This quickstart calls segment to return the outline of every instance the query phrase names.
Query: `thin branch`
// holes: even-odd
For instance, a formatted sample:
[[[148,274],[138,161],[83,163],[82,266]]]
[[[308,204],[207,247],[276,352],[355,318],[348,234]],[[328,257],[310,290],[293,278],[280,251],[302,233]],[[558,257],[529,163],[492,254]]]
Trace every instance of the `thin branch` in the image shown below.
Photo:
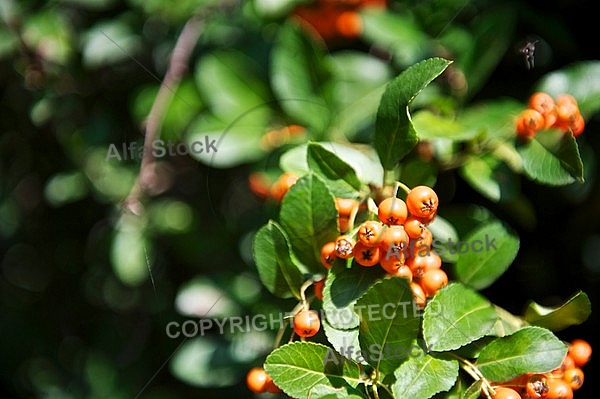
[[[166,112],[178,86],[187,70],[190,57],[200,36],[202,21],[199,16],[194,16],[185,24],[173,50],[167,71],[145,123],[145,133],[144,144],[145,148],[151,148],[152,144],[159,136],[161,126]],[[135,214],[139,214],[141,210],[141,197],[149,187],[153,174],[153,167],[156,160],[152,151],[145,151],[142,159],[139,173],[131,190],[124,202],[124,208]]]

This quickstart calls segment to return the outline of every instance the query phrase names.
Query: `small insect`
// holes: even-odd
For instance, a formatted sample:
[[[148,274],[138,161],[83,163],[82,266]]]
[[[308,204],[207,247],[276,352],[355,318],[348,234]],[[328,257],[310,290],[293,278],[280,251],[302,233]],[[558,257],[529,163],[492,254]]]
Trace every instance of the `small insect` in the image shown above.
[[[528,70],[530,70],[534,68],[535,55],[536,45],[540,40],[527,40],[524,45],[519,48],[519,52],[524,55],[525,63]]]

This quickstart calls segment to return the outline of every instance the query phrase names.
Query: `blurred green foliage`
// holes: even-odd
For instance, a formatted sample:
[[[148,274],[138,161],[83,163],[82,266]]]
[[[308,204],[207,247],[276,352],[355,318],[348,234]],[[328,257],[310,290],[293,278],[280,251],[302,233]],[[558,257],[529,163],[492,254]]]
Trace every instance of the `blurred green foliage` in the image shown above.
[[[403,180],[436,183],[445,218],[459,226],[492,212],[520,231],[521,249],[515,263],[497,283],[483,291],[492,301],[518,313],[527,299],[551,307],[581,288],[595,305],[600,271],[600,192],[597,180],[599,150],[600,58],[594,38],[585,30],[594,24],[588,1],[531,3],[484,0],[390,1],[386,14],[364,11],[364,31],[361,39],[333,44],[312,40],[287,18],[297,1],[250,0],[236,3],[195,0],[178,1],[54,0],[48,2],[4,0],[0,3],[0,249],[0,311],[1,341],[0,382],[8,397],[93,398],[252,397],[242,379],[250,366],[263,363],[277,331],[209,330],[202,336],[169,338],[165,329],[170,322],[260,314],[275,315],[289,310],[289,302],[275,297],[259,282],[250,247],[256,229],[278,213],[276,205],[260,200],[247,188],[247,175],[253,171],[280,172],[280,156],[292,146],[265,146],[264,133],[293,123],[307,126],[307,139],[365,143],[372,139],[375,114],[387,82],[412,64],[432,55],[455,60],[444,84],[425,89],[413,106],[435,102],[438,114],[417,110],[412,123],[433,143],[437,160],[452,160],[464,147],[439,136],[455,134],[467,142],[479,133],[468,128],[487,123],[494,126],[524,104],[534,90],[575,94],[587,119],[586,131],[578,140],[585,181],[557,189],[531,180],[548,180],[548,169],[535,162],[525,177],[504,173],[495,160],[485,156],[471,159],[458,169],[410,158],[398,172]],[[166,157],[154,171],[151,195],[144,198],[141,216],[124,213],[122,204],[139,173],[139,160],[105,161],[109,145],[143,141],[143,126],[168,67],[169,56],[187,19],[200,14],[204,25],[184,79],[174,92],[161,126],[161,139],[191,142],[209,137],[220,142],[215,154]],[[527,71],[517,47],[532,34],[539,39],[536,68]],[[598,319],[594,311],[586,324],[563,331],[561,338],[585,337],[594,345]],[[297,167],[288,151],[281,166]],[[362,177],[378,178],[380,171],[363,170]],[[509,124],[494,134],[502,138],[511,132]],[[589,384],[577,396],[585,397]]]

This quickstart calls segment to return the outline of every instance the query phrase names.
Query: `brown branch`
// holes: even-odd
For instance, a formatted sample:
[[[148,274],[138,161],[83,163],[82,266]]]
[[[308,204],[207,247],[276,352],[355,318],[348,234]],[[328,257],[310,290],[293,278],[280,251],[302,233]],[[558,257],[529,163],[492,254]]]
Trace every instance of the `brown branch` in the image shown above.
[[[151,148],[153,142],[158,138],[165,114],[178,86],[187,70],[190,57],[199,38],[203,22],[199,16],[195,16],[187,21],[178,38],[172,53],[168,68],[145,123],[145,136],[143,145],[147,148]],[[142,159],[139,173],[131,190],[123,203],[124,209],[138,215],[142,212],[141,198],[150,186],[154,178],[154,165],[156,160],[152,151],[145,151]]]

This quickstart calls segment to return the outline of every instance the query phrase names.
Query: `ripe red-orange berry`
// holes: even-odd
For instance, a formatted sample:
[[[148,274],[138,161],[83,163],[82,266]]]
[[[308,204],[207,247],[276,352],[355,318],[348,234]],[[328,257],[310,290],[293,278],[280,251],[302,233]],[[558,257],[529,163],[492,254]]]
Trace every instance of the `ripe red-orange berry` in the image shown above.
[[[388,225],[402,225],[405,221],[407,217],[408,213],[407,209],[407,205],[402,199],[394,197],[389,197],[380,202],[378,209],[378,217],[381,222]]]
[[[549,378],[547,381],[548,387],[548,391],[547,395],[545,399],[573,399],[573,390],[567,382],[562,379],[558,378]]]
[[[519,393],[513,389],[506,387],[500,386],[494,388],[494,394],[492,395],[492,399],[521,399],[521,397]]]
[[[545,398],[548,394],[549,389],[547,381],[547,377],[541,374],[534,374],[528,378],[525,388],[526,388],[526,392],[530,399],[541,399]]]
[[[321,262],[325,268],[329,269],[333,263],[337,256],[336,247],[336,242],[332,241],[327,243],[322,246],[321,251],[320,258]]]
[[[545,126],[545,123],[543,115],[537,111],[529,108],[522,111],[517,118],[516,129],[517,133],[520,137],[527,138],[533,138],[537,132]]]
[[[419,282],[424,292],[427,297],[433,297],[440,289],[448,284],[448,278],[446,273],[441,269],[434,269],[426,271],[422,276]]]
[[[362,223],[359,227],[357,234],[358,241],[364,245],[364,246],[371,247],[378,245],[380,238],[381,240],[383,230],[383,226],[381,222],[372,220],[370,220]]]
[[[361,265],[367,267],[375,266],[379,262],[380,258],[380,250],[378,246],[370,247],[366,247],[363,243],[359,241],[355,245],[353,249],[353,255],[356,262]]]
[[[427,301],[426,296],[422,288],[419,284],[414,281],[410,282],[410,287],[413,294],[413,299],[418,307],[422,308],[425,307]]]
[[[248,389],[253,392],[257,393],[261,393],[268,392],[267,390],[271,385],[275,386],[274,385],[271,378],[262,367],[254,367],[250,369],[246,376],[246,381]]]
[[[583,385],[584,379],[584,374],[581,368],[577,367],[574,367],[566,370],[565,371],[562,378],[570,386],[573,391],[578,390]]]
[[[356,243],[356,242],[351,236],[343,235],[338,237],[335,241],[335,249],[337,257],[344,259],[350,259],[353,255],[353,249]]]
[[[293,320],[293,325],[295,333],[301,337],[311,337],[317,334],[320,328],[320,321],[318,313],[316,311],[303,309],[296,314]]]
[[[438,197],[434,190],[430,187],[421,185],[413,188],[407,195],[406,201],[406,205],[411,215],[417,218],[423,218],[428,219],[432,217],[437,213],[438,203]]]
[[[315,295],[318,299],[322,301],[323,299],[323,292],[325,281],[325,279],[321,279],[321,280],[314,282],[313,286]]]
[[[569,356],[574,360],[575,366],[579,367],[583,367],[589,360],[591,356],[592,352],[592,348],[590,344],[586,341],[582,339],[576,339],[571,342],[569,346],[568,351]]]
[[[354,38],[358,37],[361,33],[363,29],[362,19],[359,14],[355,11],[344,11],[337,17],[336,24],[337,31],[343,36],[349,38]]]
[[[392,270],[385,270],[387,271],[387,275],[391,277],[398,277],[407,279],[411,283],[413,279],[413,275],[412,272],[409,267],[405,265],[402,265]]]
[[[338,212],[339,217],[349,217],[352,213],[355,207],[358,207],[358,201],[353,199],[341,198],[335,198],[335,205]]]

